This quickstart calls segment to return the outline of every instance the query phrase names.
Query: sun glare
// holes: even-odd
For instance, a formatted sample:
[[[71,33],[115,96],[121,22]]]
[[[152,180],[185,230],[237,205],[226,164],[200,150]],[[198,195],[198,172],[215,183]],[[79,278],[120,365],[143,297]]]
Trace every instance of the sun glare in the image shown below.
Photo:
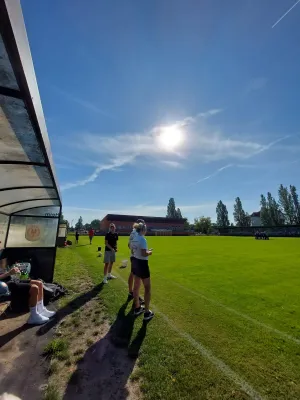
[[[183,141],[183,133],[178,126],[174,125],[170,125],[170,126],[161,127],[160,132],[158,137],[160,145],[165,149],[170,150],[175,150]]]

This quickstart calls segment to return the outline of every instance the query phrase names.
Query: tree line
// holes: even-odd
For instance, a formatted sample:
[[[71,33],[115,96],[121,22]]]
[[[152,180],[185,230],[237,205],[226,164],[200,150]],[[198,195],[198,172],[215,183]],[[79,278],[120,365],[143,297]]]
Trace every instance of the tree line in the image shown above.
[[[296,187],[292,185],[285,187],[281,184],[278,190],[278,199],[275,199],[269,191],[266,196],[261,193],[260,204],[260,215],[262,226],[300,225],[300,205]],[[238,196],[235,200],[233,216],[236,226],[243,227],[249,227],[251,224],[251,218],[249,214],[244,211],[241,200]],[[230,225],[227,208],[225,204],[220,200],[217,205],[216,211],[217,217],[217,226],[222,227],[229,227]]]

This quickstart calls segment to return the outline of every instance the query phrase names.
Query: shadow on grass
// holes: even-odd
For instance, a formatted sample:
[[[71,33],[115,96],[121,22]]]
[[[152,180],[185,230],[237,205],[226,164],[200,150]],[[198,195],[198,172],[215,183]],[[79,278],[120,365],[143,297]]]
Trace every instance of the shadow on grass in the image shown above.
[[[70,379],[64,396],[64,400],[92,398],[105,399],[114,399],[123,400],[128,399],[130,394],[127,387],[128,380],[133,370],[147,331],[147,323],[143,322],[141,327],[131,344],[130,343],[133,331],[135,321],[138,321],[131,310],[126,315],[126,309],[129,303],[127,302],[120,308],[115,321],[106,335],[87,350],[81,362],[78,363],[77,369],[72,375]]]
[[[37,335],[43,335],[47,333],[51,329],[59,323],[62,319],[71,314],[83,306],[98,295],[102,290],[104,285],[101,281],[101,283],[97,285],[87,292],[82,294],[76,298],[71,301],[63,307],[58,310],[54,318],[50,320],[45,325],[41,326],[37,332]]]

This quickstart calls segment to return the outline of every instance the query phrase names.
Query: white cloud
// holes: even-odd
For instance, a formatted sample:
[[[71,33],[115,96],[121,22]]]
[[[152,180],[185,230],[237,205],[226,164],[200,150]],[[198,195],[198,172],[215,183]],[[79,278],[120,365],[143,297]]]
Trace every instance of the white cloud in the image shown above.
[[[64,97],[69,100],[77,104],[86,109],[95,113],[100,114],[104,116],[109,118],[113,118],[113,116],[105,110],[104,110],[100,108],[95,104],[87,100],[78,97],[59,88],[51,84],[51,88]]]
[[[96,164],[93,173],[82,180],[62,185],[62,191],[79,186],[83,186],[95,180],[102,171],[116,169],[134,162],[141,157],[145,160],[163,163],[167,166],[175,168],[186,164],[195,164],[226,160],[231,164],[234,161],[246,159],[267,150],[287,137],[280,138],[266,145],[253,141],[242,140],[241,135],[237,138],[229,137],[221,130],[208,123],[207,118],[220,113],[221,109],[214,109],[199,114],[195,117],[188,117],[171,124],[182,130],[185,139],[180,147],[176,150],[162,147],[159,142],[158,137],[161,126],[158,125],[143,133],[127,133],[112,135],[105,135],[97,133],[83,132],[78,136],[78,140],[74,140],[72,144],[72,152],[77,151],[79,157],[83,157]],[[103,163],[92,161],[101,159]],[[222,171],[217,171],[212,174],[213,176]],[[76,159],[76,153],[71,156]],[[202,179],[207,180],[210,176]]]
[[[173,168],[183,168],[183,166],[180,162],[176,161],[167,160],[163,160],[162,162],[161,160],[162,164],[164,164]]]
[[[226,165],[218,169],[211,174],[205,177],[198,180],[195,184],[197,184],[203,182],[212,178],[213,177],[214,177],[224,170],[234,166],[233,164],[229,164],[227,165]]]

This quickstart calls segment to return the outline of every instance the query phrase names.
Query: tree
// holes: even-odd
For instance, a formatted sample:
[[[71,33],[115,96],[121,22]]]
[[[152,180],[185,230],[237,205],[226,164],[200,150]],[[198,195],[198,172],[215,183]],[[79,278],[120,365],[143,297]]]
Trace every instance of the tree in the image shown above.
[[[176,218],[176,209],[175,202],[174,198],[170,198],[167,208],[167,213],[166,217],[169,218]]]
[[[180,218],[181,220],[183,218],[181,212],[180,208],[177,208],[176,213],[176,218]]]
[[[267,198],[269,214],[271,222],[271,225],[275,226],[279,226],[284,224],[284,217],[280,209],[279,205],[273,197],[269,191],[267,194]]]
[[[249,227],[251,224],[251,219],[248,213],[247,213],[243,210],[242,203],[239,197],[237,197],[235,201],[234,210],[233,214],[235,222],[236,222],[236,226],[243,227]]]
[[[166,218],[183,218],[181,212],[181,211],[178,207],[176,210],[176,207],[174,198],[170,198],[167,208],[167,213]]]
[[[189,223],[187,219],[186,219],[184,223],[184,230],[190,230],[191,229],[191,225]]]
[[[204,234],[208,234],[211,232],[212,226],[211,218],[210,217],[206,217],[202,216],[197,219],[198,218],[195,218],[194,223],[194,228],[196,232],[199,232]]]
[[[100,229],[100,221],[99,219],[95,219],[93,220],[92,220],[90,224],[92,228],[93,229],[97,230]]]
[[[77,223],[76,222],[75,228],[76,230],[80,230],[83,229],[83,220],[81,216],[80,216]]]
[[[292,224],[295,222],[296,218],[295,207],[292,196],[289,192],[287,187],[285,187],[281,184],[278,191],[279,199],[279,205],[284,216],[286,224]]]
[[[91,226],[91,224],[89,223],[87,223],[83,225],[83,229],[87,231],[90,230]]]
[[[217,205],[216,209],[217,219],[217,223],[218,227],[226,227],[230,226],[230,223],[228,217],[228,211],[226,205],[220,200]]]
[[[300,207],[298,195],[296,189],[296,187],[292,185],[290,185],[290,193],[293,201],[294,207],[294,220],[297,225],[299,225],[300,223]]]
[[[268,204],[265,196],[263,195],[261,195],[261,199],[260,203],[261,207],[260,215],[262,224],[264,226],[269,226],[271,225],[271,221],[269,213]]]
[[[60,221],[59,219],[59,224],[65,224],[67,225],[67,229],[69,229],[69,224],[68,220],[64,219],[64,216],[61,212]]]

